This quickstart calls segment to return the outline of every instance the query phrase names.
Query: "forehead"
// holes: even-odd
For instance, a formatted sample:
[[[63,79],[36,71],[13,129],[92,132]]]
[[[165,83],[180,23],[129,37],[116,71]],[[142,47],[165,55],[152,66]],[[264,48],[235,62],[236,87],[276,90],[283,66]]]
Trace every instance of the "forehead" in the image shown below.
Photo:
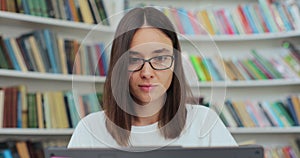
[[[130,47],[131,50],[140,51],[138,52],[152,51],[158,49],[164,49],[162,48],[168,49],[172,49],[172,42],[170,38],[166,36],[163,32],[158,29],[154,28],[142,28],[138,30],[137,30],[134,36],[133,37]]]

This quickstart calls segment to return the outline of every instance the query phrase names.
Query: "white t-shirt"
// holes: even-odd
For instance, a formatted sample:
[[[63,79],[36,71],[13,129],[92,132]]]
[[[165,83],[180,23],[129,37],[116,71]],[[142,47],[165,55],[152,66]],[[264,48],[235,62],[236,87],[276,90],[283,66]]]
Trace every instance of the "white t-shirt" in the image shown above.
[[[130,145],[134,147],[141,146],[154,146],[159,147],[168,146],[199,147],[222,146],[237,146],[237,144],[230,133],[219,118],[217,114],[212,110],[206,107],[197,105],[187,105],[187,119],[186,125],[179,138],[169,140],[171,139],[166,140],[160,133],[158,126],[158,122],[153,124],[144,126],[132,126],[129,141],[130,139]],[[103,111],[90,114],[81,120],[76,127],[67,148],[104,148],[109,147],[118,148],[120,147],[113,138],[107,130],[105,124],[105,115]]]

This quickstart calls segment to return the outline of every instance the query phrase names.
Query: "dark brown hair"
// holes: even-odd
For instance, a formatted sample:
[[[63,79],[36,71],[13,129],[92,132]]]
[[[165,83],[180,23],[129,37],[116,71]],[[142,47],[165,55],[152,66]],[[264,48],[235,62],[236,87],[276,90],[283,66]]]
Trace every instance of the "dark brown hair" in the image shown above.
[[[173,76],[171,84],[167,92],[167,96],[165,104],[160,112],[158,124],[161,133],[165,139],[173,139],[178,137],[181,133],[185,125],[186,119],[186,110],[185,106],[188,94],[191,92],[186,82],[182,65],[181,50],[177,35],[173,26],[169,19],[159,10],[151,7],[146,7],[144,8],[135,8],[129,11],[121,20],[117,28],[112,45],[109,69],[107,77],[104,85],[103,102],[103,107],[107,116],[106,125],[108,131],[120,146],[127,146],[130,144],[129,139],[131,128],[131,122],[134,116],[133,116],[125,111],[132,111],[132,105],[130,99],[128,72],[126,65],[126,53],[125,52],[129,50],[132,39],[136,31],[146,23],[149,26],[158,29],[171,39],[174,50],[175,62]],[[125,60],[121,60],[119,59],[125,58]]]

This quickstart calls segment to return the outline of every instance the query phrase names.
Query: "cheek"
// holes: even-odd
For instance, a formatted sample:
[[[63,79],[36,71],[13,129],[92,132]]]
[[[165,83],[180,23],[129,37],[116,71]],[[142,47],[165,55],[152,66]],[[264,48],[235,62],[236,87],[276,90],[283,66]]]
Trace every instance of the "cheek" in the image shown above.
[[[135,84],[136,82],[137,84],[137,77],[139,76],[132,74],[134,73],[130,73],[128,76],[129,81],[129,85],[130,91],[131,91]]]
[[[168,89],[172,81],[173,76],[173,72],[171,71],[169,71],[165,73],[164,72],[162,78],[164,78],[163,83],[165,88]]]

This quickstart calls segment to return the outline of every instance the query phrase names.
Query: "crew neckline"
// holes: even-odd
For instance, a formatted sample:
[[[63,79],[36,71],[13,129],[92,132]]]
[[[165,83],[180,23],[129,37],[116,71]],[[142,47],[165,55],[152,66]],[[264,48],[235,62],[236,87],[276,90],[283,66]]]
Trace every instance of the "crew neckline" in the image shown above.
[[[147,125],[139,126],[132,125],[131,132],[140,132],[138,133],[143,132],[152,132],[158,129],[157,126],[158,128],[158,122],[155,122],[155,123]]]

